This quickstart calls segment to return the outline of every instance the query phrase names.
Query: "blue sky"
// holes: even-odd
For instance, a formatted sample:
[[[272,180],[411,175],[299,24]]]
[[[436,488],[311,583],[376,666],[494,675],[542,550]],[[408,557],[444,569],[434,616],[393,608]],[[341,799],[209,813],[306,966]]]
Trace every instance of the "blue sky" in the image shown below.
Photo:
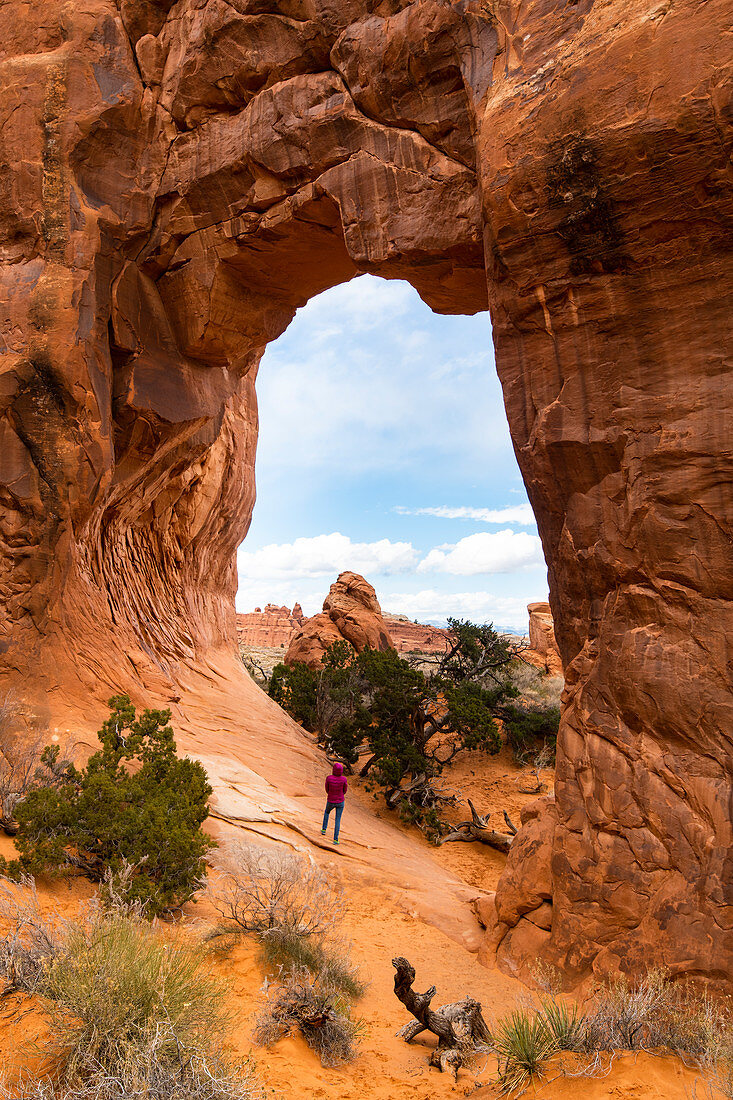
[[[268,602],[291,605],[298,599],[308,615],[318,611],[331,583],[343,568],[363,573],[374,586],[384,611],[424,621],[442,621],[450,614],[524,631],[527,623],[526,603],[547,597],[546,569],[535,525],[510,442],[494,360],[488,313],[472,317],[436,316],[407,283],[362,276],[316,297],[300,310],[286,332],[266,350],[258,377],[260,432],[257,461],[257,499],[251,529],[238,554],[238,611],[249,611]]]

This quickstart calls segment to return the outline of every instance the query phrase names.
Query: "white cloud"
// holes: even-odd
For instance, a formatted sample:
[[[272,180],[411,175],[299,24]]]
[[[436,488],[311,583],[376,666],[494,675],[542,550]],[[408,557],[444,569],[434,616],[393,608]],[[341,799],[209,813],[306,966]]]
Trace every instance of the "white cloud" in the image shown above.
[[[402,515],[423,515],[449,519],[465,519],[494,524],[509,523],[531,526],[535,525],[535,517],[528,502],[514,506],[508,506],[498,509],[490,509],[460,506],[456,507],[444,506],[413,508],[402,506],[395,507],[394,511]]]
[[[521,597],[505,597],[486,591],[447,593],[430,588],[414,593],[394,593],[384,596],[381,601],[383,612],[390,614],[403,614],[420,621],[444,622],[448,616],[469,619],[476,622],[492,622],[499,627],[509,628],[519,633],[525,633],[528,625],[527,600]]]
[[[258,466],[272,475],[318,476],[321,484],[376,471],[385,476],[407,470],[427,470],[439,464],[460,482],[475,478],[475,470],[490,468],[514,479],[516,467],[498,381],[494,368],[488,316],[462,318],[433,316],[408,284],[363,276],[316,297],[299,311],[291,327],[267,348],[256,380],[261,421]]]
[[[507,573],[543,565],[541,541],[537,536],[506,529],[495,533],[481,532],[466,537],[453,544],[448,544],[432,549],[416,568],[419,573],[440,572],[466,576],[494,573]]]
[[[328,339],[341,332],[346,323],[350,331],[365,331],[378,327],[405,314],[411,307],[415,293],[407,282],[396,280],[386,280],[374,277],[362,276],[337,286],[313,298],[298,311],[299,322],[308,324],[311,337],[317,340]]]
[[[372,574],[399,574],[413,571],[419,555],[410,542],[393,542],[387,539],[370,542],[352,542],[349,537],[337,532],[307,538],[299,538],[291,543],[268,545],[251,552],[241,548],[238,553],[238,570],[242,583],[261,578],[281,579],[330,576],[333,580],[339,572],[348,569],[368,576]]]

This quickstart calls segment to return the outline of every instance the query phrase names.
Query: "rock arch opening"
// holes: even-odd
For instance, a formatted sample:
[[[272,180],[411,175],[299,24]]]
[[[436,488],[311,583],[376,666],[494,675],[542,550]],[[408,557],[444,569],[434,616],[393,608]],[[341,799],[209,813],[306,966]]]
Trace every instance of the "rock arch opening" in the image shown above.
[[[361,573],[374,584],[384,610],[427,621],[442,621],[451,613],[522,634],[527,632],[527,604],[547,594],[546,565],[511,443],[494,363],[489,315],[445,317],[432,313],[407,283],[362,276],[313,298],[265,353],[257,377],[258,414],[257,497],[251,528],[238,554],[237,610],[250,613],[256,606],[300,604],[309,616],[319,611],[330,582],[345,568]]]
[[[731,277],[731,82],[726,0],[683,1],[664,10],[644,0],[615,5],[467,0],[177,0],[94,0],[82,10],[52,0],[30,0],[29,14],[4,36],[2,143],[0,417],[0,664],[2,679],[50,710],[68,685],[77,684],[77,703],[109,680],[170,696],[232,636],[234,554],[252,509],[254,438],[252,375],[263,349],[308,297],[361,271],[407,279],[438,312],[491,310],[498,366],[515,449],[549,563],[550,592],[568,677],[555,807],[527,822],[497,896],[498,936],[506,965],[540,951],[579,977],[591,968],[636,970],[654,961],[723,981],[731,977],[731,739],[730,639],[733,635],[729,362],[730,312],[721,289]],[[531,919],[552,898],[550,929]]]

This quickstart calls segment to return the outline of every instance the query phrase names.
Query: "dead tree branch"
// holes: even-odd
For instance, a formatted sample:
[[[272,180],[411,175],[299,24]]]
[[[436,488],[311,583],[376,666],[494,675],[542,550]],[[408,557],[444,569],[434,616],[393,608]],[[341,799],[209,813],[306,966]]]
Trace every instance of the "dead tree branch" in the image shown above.
[[[416,1019],[405,1025],[397,1034],[408,1043],[424,1031],[429,1031],[438,1038],[438,1044],[430,1057],[430,1064],[443,1071],[449,1066],[456,1078],[459,1069],[472,1053],[488,1051],[491,1040],[490,1032],[482,1015],[480,1002],[470,997],[434,1010],[430,1006],[437,989],[434,985],[422,994],[416,993],[412,987],[415,979],[415,970],[404,956],[391,960],[396,971],[394,984],[395,994]]]
[[[507,854],[517,831],[505,811],[504,816],[511,833],[502,833],[488,827],[490,813],[483,816],[479,815],[469,798],[468,802],[473,818],[469,821],[460,822],[454,830],[437,840],[438,845],[453,841],[473,842],[478,841],[488,845]]]

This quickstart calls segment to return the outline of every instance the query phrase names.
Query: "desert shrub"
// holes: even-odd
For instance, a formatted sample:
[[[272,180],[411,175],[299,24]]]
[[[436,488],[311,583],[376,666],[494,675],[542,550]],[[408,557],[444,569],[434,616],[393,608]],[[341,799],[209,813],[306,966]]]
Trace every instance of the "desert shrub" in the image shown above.
[[[213,897],[213,903],[222,918],[220,927],[228,931],[254,932],[262,936],[274,929],[291,931],[300,936],[323,934],[333,926],[341,895],[314,864],[304,858],[278,852],[269,852],[241,844],[230,848],[227,869]]]
[[[672,981],[664,972],[655,970],[635,982],[623,977],[612,979],[598,990],[586,1012],[553,996],[545,997],[537,1007],[522,1008],[500,1022],[493,1035],[494,1046],[499,1058],[499,1080],[503,1091],[521,1093],[535,1076],[540,1076],[549,1057],[560,1051],[576,1052],[580,1057],[572,1076],[593,1076],[602,1069],[599,1054],[630,1050],[667,1050],[698,1066],[711,1086],[729,1097],[733,1096],[733,1020],[729,1003],[715,1001],[689,984]]]
[[[169,711],[146,710],[138,719],[127,695],[110,699],[111,714],[98,734],[102,747],[81,771],[70,764],[62,780],[54,787],[31,790],[17,808],[19,860],[5,866],[7,873],[33,873],[76,867],[94,881],[101,881],[108,872],[119,876],[125,866],[132,866],[135,872],[123,882],[130,900],[140,899],[154,915],[188,901],[202,885],[206,853],[213,845],[200,828],[208,813],[208,800],[211,790],[201,763],[177,757]]]
[[[303,857],[239,845],[230,849],[226,870],[212,897],[212,902],[221,919],[209,935],[213,939],[247,933],[256,935],[261,945],[263,959],[270,969],[276,971],[305,968],[325,981],[331,987],[351,997],[359,997],[365,991],[357,970],[350,961],[348,944],[332,935],[342,902],[342,890],[327,879],[313,863]]]
[[[717,1038],[701,1060],[701,1066],[704,1072],[710,1098],[717,1094],[721,1094],[729,1100],[733,1100],[733,1038],[729,1028],[727,1033]]]
[[[635,982],[621,976],[605,984],[598,992],[586,1019],[586,1050],[630,1050],[663,1048],[699,1059],[715,1050],[721,1037],[731,1036],[730,1012],[723,1003],[717,1004],[703,993],[699,993],[689,983],[673,982],[663,970],[654,970]]]
[[[285,930],[273,930],[261,938],[263,960],[271,972],[280,973],[288,970],[305,968],[313,975],[317,975],[330,987],[352,999],[360,999],[367,987],[360,977],[358,969],[350,960],[349,945],[343,941],[320,937],[307,937]]]
[[[84,1076],[86,1067],[96,1064],[113,1073],[124,1061],[126,1049],[147,1044],[153,1036],[169,1035],[171,1047],[159,1046],[160,1056],[176,1058],[179,1047],[193,1052],[209,1050],[224,1026],[225,1016],[223,1009],[224,985],[204,970],[202,954],[185,939],[162,938],[156,929],[119,914],[93,913],[90,918],[69,924],[62,950],[52,958],[40,990],[51,1006],[51,1026],[56,1048],[63,1052],[69,1077]]]
[[[178,1043],[172,1029],[163,1025],[152,1035],[142,1042],[120,1044],[112,1071],[92,1058],[71,1081],[64,1072],[41,1078],[23,1080],[11,1087],[0,1081],[0,1100],[179,1100],[182,1096],[189,1100],[265,1100],[266,1094],[259,1083],[251,1063],[235,1067],[220,1056],[193,1052]],[[172,1050],[177,1052],[174,1058],[169,1057]]]
[[[0,915],[15,917],[0,947],[0,959],[31,958],[30,980],[23,986],[43,999],[49,1015],[50,1033],[48,1052],[56,1069],[53,1076],[32,1084],[24,1083],[12,1093],[14,1100],[51,1100],[55,1095],[74,1100],[173,1100],[181,1095],[198,1100],[247,1100],[261,1095],[250,1065],[241,1073],[225,1061],[219,1047],[228,1019],[224,1006],[225,985],[206,970],[206,961],[194,943],[180,936],[162,936],[158,928],[127,913],[92,902],[73,920],[51,922],[39,912],[36,895],[31,891],[24,905],[9,888],[3,894]],[[19,957],[17,944],[25,938],[26,944]],[[0,1087],[0,1097],[10,1097],[7,1088]]]
[[[354,1060],[357,1056],[359,1039],[362,1028],[361,1022],[352,1018],[348,1001],[321,976],[315,976],[305,967],[293,969],[284,974],[269,992],[267,1004],[256,1021],[255,1040],[266,1047],[298,1029],[306,1041],[318,1054],[324,1066],[336,1067]]]
[[[502,1093],[522,1092],[535,1077],[541,1075],[547,1061],[557,1048],[547,1029],[545,1021],[541,1015],[526,1009],[517,1009],[499,1023],[493,1034],[493,1043],[498,1059],[498,1075]]]
[[[564,677],[552,675],[543,670],[536,667],[525,660],[520,653],[518,659],[512,662],[509,669],[509,673],[512,683],[518,690],[518,702],[524,706],[559,706],[564,683]]]
[[[0,976],[6,980],[6,993],[16,990],[28,993],[34,993],[43,989],[50,962],[62,949],[66,924],[56,913],[43,914],[39,908],[35,885],[32,879],[24,877],[20,883],[11,885],[6,881],[0,880],[0,918],[7,929],[0,941]]]

